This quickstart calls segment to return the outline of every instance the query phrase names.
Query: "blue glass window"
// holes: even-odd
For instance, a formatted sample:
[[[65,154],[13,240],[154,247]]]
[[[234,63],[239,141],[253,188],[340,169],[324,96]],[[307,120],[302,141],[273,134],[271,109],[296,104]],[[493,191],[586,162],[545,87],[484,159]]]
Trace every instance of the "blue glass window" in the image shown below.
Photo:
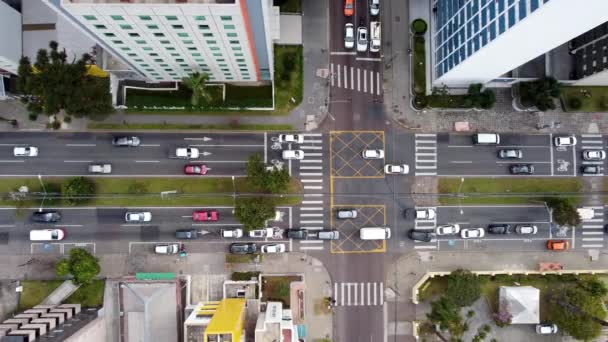
[[[497,0],[499,1],[498,4],[498,8],[499,12],[503,12],[505,9],[505,0]]]
[[[491,21],[495,19],[496,17],[496,9],[494,1],[493,3],[492,1],[488,7],[489,11],[489,21]]]
[[[519,5],[519,20],[521,20],[525,18],[527,13],[526,12],[527,10],[526,5],[526,1],[528,0],[520,0]]]
[[[487,23],[487,11],[484,9],[481,14],[481,27],[485,27]]]
[[[514,25],[516,20],[515,17],[515,7],[511,7],[508,12],[509,26],[509,28],[513,26]]]
[[[496,25],[494,21],[489,27],[490,37],[490,41],[495,39],[496,37]]]
[[[467,57],[471,55],[473,51],[472,50],[472,40],[469,40],[467,43]]]
[[[478,50],[479,50],[479,41],[476,36],[473,40],[474,53],[475,52]]]
[[[473,34],[477,33],[479,30],[479,22],[478,20],[479,16],[477,15],[473,17]]]
[[[531,12],[535,11],[539,6],[538,0],[531,0],[530,2]]]
[[[487,29],[484,29],[481,33],[482,46],[485,46],[487,43]]]
[[[514,4],[515,0],[508,0],[508,5],[510,6]]]
[[[471,37],[473,35],[472,26],[472,21],[469,21],[467,24],[467,31],[466,35],[469,37]]]
[[[499,23],[499,32],[501,35],[504,31],[505,32],[506,27],[505,22],[505,16],[504,14],[499,17],[498,25]]]

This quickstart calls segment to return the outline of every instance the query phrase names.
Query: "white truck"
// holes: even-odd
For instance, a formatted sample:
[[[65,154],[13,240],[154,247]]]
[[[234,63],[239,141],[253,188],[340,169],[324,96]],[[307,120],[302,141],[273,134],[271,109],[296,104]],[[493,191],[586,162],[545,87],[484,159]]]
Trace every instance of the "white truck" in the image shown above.
[[[112,172],[112,168],[110,164],[92,164],[88,166],[88,172],[90,173],[105,174],[109,174]]]
[[[379,52],[381,47],[381,23],[376,21],[372,21],[370,24],[370,51],[373,52]]]

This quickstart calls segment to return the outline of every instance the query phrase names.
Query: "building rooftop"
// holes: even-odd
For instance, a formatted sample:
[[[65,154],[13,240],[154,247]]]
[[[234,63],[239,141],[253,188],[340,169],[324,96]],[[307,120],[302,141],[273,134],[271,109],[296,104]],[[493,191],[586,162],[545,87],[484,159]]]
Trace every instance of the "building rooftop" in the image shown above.
[[[64,2],[69,3],[79,3],[88,4],[92,3],[99,4],[139,4],[231,4],[235,3],[235,0],[63,0]]]

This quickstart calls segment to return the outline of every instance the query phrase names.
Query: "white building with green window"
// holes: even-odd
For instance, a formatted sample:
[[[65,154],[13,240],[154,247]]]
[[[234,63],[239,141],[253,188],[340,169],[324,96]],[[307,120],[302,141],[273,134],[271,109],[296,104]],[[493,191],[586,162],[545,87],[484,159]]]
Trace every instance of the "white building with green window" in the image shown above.
[[[251,82],[270,81],[273,77],[273,41],[279,38],[279,9],[272,6],[272,0],[49,0],[43,0],[52,8],[70,20],[93,39],[108,52],[142,77],[152,82],[175,81],[196,71],[208,73],[212,82]]]

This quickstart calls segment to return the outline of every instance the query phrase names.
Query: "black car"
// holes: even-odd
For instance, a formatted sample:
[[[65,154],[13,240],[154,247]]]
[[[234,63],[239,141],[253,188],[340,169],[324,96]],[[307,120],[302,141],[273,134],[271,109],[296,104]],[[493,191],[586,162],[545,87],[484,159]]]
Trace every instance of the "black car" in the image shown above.
[[[177,230],[175,233],[175,235],[177,239],[193,239],[197,238],[197,230],[191,229],[183,229],[181,230]]]
[[[433,239],[434,235],[432,232],[421,231],[413,229],[408,230],[408,237],[411,239],[416,241],[429,242]]]
[[[306,240],[308,237],[308,231],[304,229],[289,229],[287,233],[287,237],[291,239]]]
[[[60,213],[56,211],[37,211],[32,214],[32,220],[36,222],[47,223],[53,223],[58,222],[60,221],[62,217]]]
[[[581,170],[582,174],[592,174],[594,175],[603,173],[602,172],[602,168],[598,165],[589,165],[581,167]]]
[[[113,146],[124,147],[135,147],[140,145],[140,140],[139,138],[134,136],[130,137],[124,136],[120,136],[122,137],[115,137],[112,142]]]
[[[511,225],[507,224],[491,224],[490,226],[489,224],[487,231],[492,234],[509,234],[513,231]]]
[[[254,254],[257,250],[256,244],[254,243],[232,243],[229,248],[230,253],[235,254]]]
[[[529,175],[534,174],[534,166],[530,164],[513,164],[515,165],[511,165],[509,169],[511,174],[527,174]]]

